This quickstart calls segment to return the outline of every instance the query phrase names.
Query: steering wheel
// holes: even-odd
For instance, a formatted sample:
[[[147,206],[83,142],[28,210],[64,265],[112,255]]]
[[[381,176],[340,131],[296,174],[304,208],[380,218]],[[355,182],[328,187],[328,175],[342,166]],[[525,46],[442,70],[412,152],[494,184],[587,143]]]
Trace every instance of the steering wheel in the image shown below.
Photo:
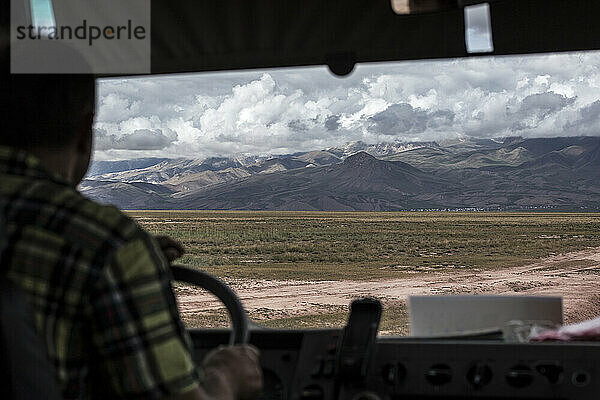
[[[248,319],[244,308],[239,298],[231,288],[221,280],[205,272],[198,270],[182,266],[172,266],[171,269],[175,281],[179,281],[196,285],[210,292],[218,298],[226,307],[230,316],[231,326],[231,334],[229,340],[229,345],[238,344],[247,344],[249,335],[248,326]]]

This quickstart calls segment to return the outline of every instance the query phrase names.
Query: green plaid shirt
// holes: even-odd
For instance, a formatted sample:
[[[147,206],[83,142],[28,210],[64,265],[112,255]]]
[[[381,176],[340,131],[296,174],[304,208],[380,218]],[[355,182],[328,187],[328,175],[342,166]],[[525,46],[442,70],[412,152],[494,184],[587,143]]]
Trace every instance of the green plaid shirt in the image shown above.
[[[36,158],[21,151],[0,147],[0,266],[10,279],[26,290],[35,316],[36,328],[46,342],[49,358],[54,365],[64,397],[68,399],[89,398],[110,388],[111,397],[140,398],[155,398],[184,393],[196,387],[199,379],[188,347],[189,339],[180,320],[171,286],[171,275],[168,265],[155,240],[133,221],[114,207],[100,205],[84,197],[65,182],[45,171]]]

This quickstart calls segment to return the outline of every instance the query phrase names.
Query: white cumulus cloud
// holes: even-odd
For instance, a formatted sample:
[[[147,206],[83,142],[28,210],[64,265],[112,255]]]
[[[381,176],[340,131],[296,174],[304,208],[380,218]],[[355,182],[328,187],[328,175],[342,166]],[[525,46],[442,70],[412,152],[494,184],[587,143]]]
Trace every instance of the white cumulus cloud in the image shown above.
[[[100,82],[98,108],[96,119],[96,159],[111,159],[156,156],[198,158],[212,156],[227,156],[240,153],[271,154],[319,149],[355,140],[368,142],[398,140],[435,140],[451,137],[496,137],[514,135],[533,137],[568,135],[600,135],[600,52],[550,55],[386,63],[360,65],[346,78],[335,77],[323,67],[193,74],[125,79],[105,79]]]

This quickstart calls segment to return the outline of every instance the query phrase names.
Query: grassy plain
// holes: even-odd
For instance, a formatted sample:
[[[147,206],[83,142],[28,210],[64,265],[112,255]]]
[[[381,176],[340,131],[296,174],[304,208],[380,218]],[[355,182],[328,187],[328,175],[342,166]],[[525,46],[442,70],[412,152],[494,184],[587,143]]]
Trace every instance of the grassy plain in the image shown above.
[[[600,214],[576,213],[401,212],[386,213],[364,212],[262,212],[240,211],[132,211],[128,213],[154,234],[168,235],[182,242],[188,251],[180,263],[196,267],[221,277],[236,278],[282,280],[369,280],[410,277],[406,266],[415,271],[423,270],[483,268],[492,269],[522,265],[543,257],[600,246]],[[333,310],[322,315],[274,317],[263,321],[267,326],[322,326],[345,321],[345,310]],[[395,323],[390,315],[383,324]],[[193,326],[203,321],[192,321]],[[405,317],[405,312],[395,313]],[[206,321],[214,317],[206,315]]]
[[[403,269],[393,268],[397,265],[433,268],[468,268],[475,267],[494,268],[518,265],[553,254],[579,250],[600,245],[600,214],[530,213],[412,213],[276,212],[170,211],[138,211],[129,213],[152,233],[172,236],[183,243],[188,251],[180,263],[200,268],[215,275],[237,278],[324,280],[368,280],[402,276]]]

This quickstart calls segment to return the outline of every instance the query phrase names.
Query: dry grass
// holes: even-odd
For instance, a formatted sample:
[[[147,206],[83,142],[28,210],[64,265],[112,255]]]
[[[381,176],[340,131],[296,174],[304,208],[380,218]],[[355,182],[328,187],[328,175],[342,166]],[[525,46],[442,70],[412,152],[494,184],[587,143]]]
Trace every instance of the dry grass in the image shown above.
[[[219,276],[233,278],[325,280],[353,279],[362,280],[409,276],[410,270],[431,269],[493,268],[522,265],[534,260],[555,254],[579,250],[600,245],[600,214],[528,213],[433,213],[254,212],[190,211],[146,211],[129,213],[147,229],[156,234],[166,234],[178,239],[185,245],[187,252],[181,263],[202,269]]]

